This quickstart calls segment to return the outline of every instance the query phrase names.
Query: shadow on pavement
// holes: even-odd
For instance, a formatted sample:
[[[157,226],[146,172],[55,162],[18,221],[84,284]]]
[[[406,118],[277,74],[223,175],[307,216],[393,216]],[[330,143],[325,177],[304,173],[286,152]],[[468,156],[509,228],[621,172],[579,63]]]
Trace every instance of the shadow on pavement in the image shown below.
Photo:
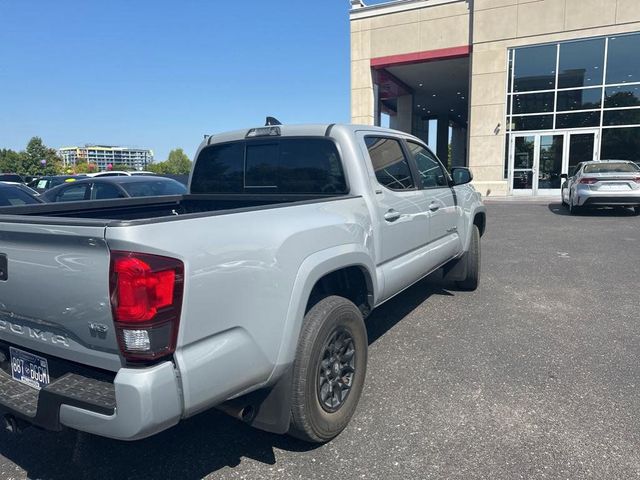
[[[269,465],[276,464],[274,448],[296,452],[310,451],[318,447],[289,437],[258,431],[216,410],[210,410],[180,423],[175,427],[150,438],[136,442],[121,442],[69,430],[59,433],[48,432],[30,428],[15,436],[0,430],[0,454],[27,472],[28,477],[46,480],[78,479],[83,478],[100,479],[177,478],[186,480],[199,479],[215,472],[237,466],[244,457]],[[381,306],[367,320],[369,343],[373,343],[433,294],[452,295],[438,273],[434,273]]]
[[[633,209],[620,207],[596,208],[583,208],[575,215],[571,215],[566,207],[559,202],[557,203],[552,203],[548,204],[548,209],[553,213],[560,216],[574,216],[597,217],[631,217],[636,215]]]

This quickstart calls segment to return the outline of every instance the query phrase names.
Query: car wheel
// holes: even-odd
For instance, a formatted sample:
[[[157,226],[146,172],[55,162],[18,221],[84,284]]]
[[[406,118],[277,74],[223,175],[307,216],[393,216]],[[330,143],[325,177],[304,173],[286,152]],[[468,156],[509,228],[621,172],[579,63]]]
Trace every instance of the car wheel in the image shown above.
[[[568,205],[569,213],[572,215],[577,215],[580,211],[581,210],[579,206],[573,204],[573,200],[570,194],[569,199]]]
[[[479,285],[480,273],[481,257],[480,234],[477,226],[473,225],[471,233],[470,247],[468,252],[465,253],[463,261],[466,261],[466,276],[464,280],[458,281],[456,283],[459,289],[470,291],[476,290]]]
[[[565,191],[565,189],[562,189],[561,192],[561,202],[562,206],[566,207],[568,206],[567,202],[566,202],[564,197]]]
[[[348,424],[356,409],[363,387],[366,373],[368,341],[366,330],[361,312],[351,301],[339,296],[330,296],[323,299],[313,306],[305,316],[293,369],[291,420],[289,434],[305,441],[317,443],[327,442],[337,436]]]
[[[634,208],[634,212],[636,216],[640,216],[640,206],[635,206]]]

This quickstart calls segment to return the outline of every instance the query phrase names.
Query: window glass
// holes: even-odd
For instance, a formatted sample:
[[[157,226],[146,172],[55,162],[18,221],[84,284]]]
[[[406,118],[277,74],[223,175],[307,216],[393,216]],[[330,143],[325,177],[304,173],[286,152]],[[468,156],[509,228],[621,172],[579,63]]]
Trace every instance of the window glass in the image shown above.
[[[25,192],[17,188],[13,187],[0,187],[0,206],[15,206],[29,204],[36,204],[40,203],[35,199]]]
[[[448,181],[447,176],[441,164],[432,153],[420,145],[412,142],[407,142],[408,147],[415,161],[422,181],[423,187],[427,188],[438,187],[444,187],[448,186]]]
[[[601,38],[590,40],[564,43],[560,44],[560,51],[558,85],[559,88],[568,88],[598,85],[602,84],[604,61],[605,40]]]
[[[177,181],[168,179],[166,180],[153,180],[137,182],[129,182],[122,184],[123,187],[131,197],[136,197],[158,196],[167,195],[180,195],[186,193],[186,187]]]
[[[514,92],[519,92],[554,89],[555,85],[557,52],[556,44],[522,48],[515,49],[514,88]]]
[[[541,113],[548,112],[552,112],[554,107],[554,92],[547,92],[545,93],[523,94],[518,94],[513,96],[513,113],[516,114]]]
[[[601,107],[602,95],[602,88],[591,88],[589,89],[570,90],[564,91],[558,91],[557,102],[557,111],[583,110],[590,109],[598,109]]]
[[[605,90],[605,108],[640,106],[640,85],[620,85],[622,86],[608,87]]]
[[[394,139],[375,137],[367,137],[365,141],[378,182],[382,185],[393,190],[403,190],[415,188],[409,165],[398,140]]]
[[[553,115],[539,115],[535,116],[515,117],[512,118],[513,130],[519,131],[534,130],[544,130],[553,128]]]
[[[620,110],[604,111],[603,126],[632,125],[640,125],[640,109],[630,109],[628,110]]]
[[[603,129],[602,137],[601,160],[629,160],[637,163],[640,162],[640,126],[633,128],[607,128]]]
[[[600,110],[595,112],[585,112],[562,114],[557,114],[556,119],[556,129],[567,128],[594,127],[600,124]]]
[[[244,142],[235,142],[237,143],[221,144],[204,148],[200,153],[196,161],[191,186],[192,193],[243,193],[244,157]]]
[[[93,187],[92,194],[92,199],[98,200],[103,199],[107,199],[122,198],[126,196],[120,191],[118,187],[108,183],[100,183],[96,182]]]
[[[640,34],[610,37],[609,41],[607,63],[607,84],[627,83],[640,82]]]
[[[591,164],[586,165],[584,169],[584,173],[637,173],[640,169],[637,165],[633,163],[613,162],[605,162],[607,163]]]
[[[266,192],[285,194],[289,193],[310,194],[342,194],[348,192],[347,184],[339,154],[335,145],[331,140],[324,138],[281,138],[267,141],[259,140],[242,141],[224,145],[215,145],[204,149],[197,158],[191,188],[191,193],[254,193],[261,189]]]
[[[78,185],[74,185],[66,188],[62,188],[61,191],[56,194],[56,202],[79,201],[85,199],[85,195],[87,191],[89,184],[82,184]]]

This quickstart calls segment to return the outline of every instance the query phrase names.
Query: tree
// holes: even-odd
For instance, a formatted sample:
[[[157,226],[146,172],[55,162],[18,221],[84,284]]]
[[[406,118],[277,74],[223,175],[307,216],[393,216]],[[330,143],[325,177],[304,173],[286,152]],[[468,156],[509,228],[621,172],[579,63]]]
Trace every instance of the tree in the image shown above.
[[[148,170],[160,174],[172,174],[177,175],[190,173],[191,167],[191,161],[181,148],[171,150],[167,160],[163,162],[153,163],[148,165]]]
[[[8,149],[0,149],[0,172],[13,173],[22,173],[22,165],[24,158],[24,152],[16,152],[12,150]]]
[[[51,174],[56,174],[62,171],[62,161],[55,149],[50,148],[45,145],[40,137],[32,137],[27,146],[23,155],[23,159],[20,173],[28,175]]]

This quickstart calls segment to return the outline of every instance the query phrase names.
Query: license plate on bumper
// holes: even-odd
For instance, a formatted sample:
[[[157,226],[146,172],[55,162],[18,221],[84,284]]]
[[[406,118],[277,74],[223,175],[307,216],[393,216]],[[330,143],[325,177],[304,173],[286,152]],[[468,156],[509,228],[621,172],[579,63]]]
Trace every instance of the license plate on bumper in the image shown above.
[[[11,370],[13,379],[30,386],[39,390],[50,383],[50,379],[48,367],[48,363],[46,359],[37,355],[12,347],[10,347],[11,365]]]

